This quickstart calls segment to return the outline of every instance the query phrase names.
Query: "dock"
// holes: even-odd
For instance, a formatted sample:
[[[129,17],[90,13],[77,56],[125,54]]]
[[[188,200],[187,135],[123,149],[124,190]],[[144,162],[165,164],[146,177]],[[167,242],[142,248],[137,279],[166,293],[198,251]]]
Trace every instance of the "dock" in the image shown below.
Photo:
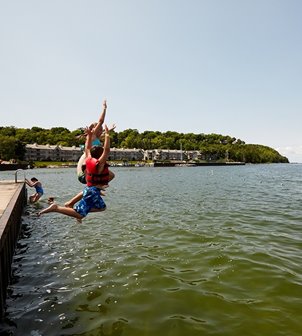
[[[3,316],[5,309],[5,304],[7,288],[11,278],[11,266],[16,245],[20,229],[22,212],[27,200],[26,187],[24,181],[20,182],[12,181],[0,181],[0,316]]]

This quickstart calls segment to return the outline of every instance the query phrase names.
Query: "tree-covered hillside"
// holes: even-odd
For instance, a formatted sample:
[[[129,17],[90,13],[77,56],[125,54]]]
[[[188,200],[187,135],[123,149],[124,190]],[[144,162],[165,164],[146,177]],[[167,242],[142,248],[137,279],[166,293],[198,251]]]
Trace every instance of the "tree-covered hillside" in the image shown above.
[[[172,131],[163,132],[155,131],[145,131],[141,133],[135,129],[128,129],[120,132],[111,131],[111,147],[120,148],[161,149],[181,149],[185,151],[192,150],[198,150],[207,158],[223,159],[227,158],[231,161],[241,161],[249,163],[287,163],[288,159],[280,154],[275,150],[269,147],[263,145],[247,144],[243,141],[227,135],[213,134],[207,134],[179,133]],[[68,146],[78,146],[84,142],[83,138],[79,137],[83,133],[83,129],[79,129],[72,131],[62,127],[56,127],[49,129],[45,129],[38,127],[33,127],[30,129],[18,128],[12,127],[0,127],[0,158],[3,160],[15,159],[22,160],[25,152],[25,144],[34,144],[32,143]]]

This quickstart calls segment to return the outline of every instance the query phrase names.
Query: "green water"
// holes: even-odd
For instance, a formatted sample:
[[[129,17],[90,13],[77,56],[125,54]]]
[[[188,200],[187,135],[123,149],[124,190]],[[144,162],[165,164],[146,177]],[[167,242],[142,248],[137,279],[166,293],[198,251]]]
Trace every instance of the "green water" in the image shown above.
[[[96,336],[237,335],[275,335],[297,336],[302,334],[301,310],[302,306],[302,218],[301,203],[302,165],[251,165],[231,167],[125,168],[113,168],[117,178],[112,182],[105,199],[108,209],[103,213],[89,214],[80,226],[74,219],[58,214],[47,214],[38,219],[35,215],[38,209],[47,206],[45,202],[35,206],[28,206],[23,219],[23,226],[13,265],[13,282],[9,289],[6,317],[2,324],[3,335],[43,335],[52,336],[67,335]],[[63,203],[81,189],[73,169],[27,170],[27,177],[35,176],[42,181],[47,196],[56,195],[58,203]]]

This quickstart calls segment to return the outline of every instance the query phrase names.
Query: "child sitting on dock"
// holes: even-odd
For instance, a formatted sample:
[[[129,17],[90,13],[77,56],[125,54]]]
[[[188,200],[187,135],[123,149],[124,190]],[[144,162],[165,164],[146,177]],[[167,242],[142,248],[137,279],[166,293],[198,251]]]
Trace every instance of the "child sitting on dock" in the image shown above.
[[[27,179],[25,179],[26,184],[30,187],[34,187],[36,191],[35,194],[31,195],[29,198],[30,203],[36,203],[41,197],[44,193],[41,182],[39,182],[37,178],[33,177],[30,181]]]

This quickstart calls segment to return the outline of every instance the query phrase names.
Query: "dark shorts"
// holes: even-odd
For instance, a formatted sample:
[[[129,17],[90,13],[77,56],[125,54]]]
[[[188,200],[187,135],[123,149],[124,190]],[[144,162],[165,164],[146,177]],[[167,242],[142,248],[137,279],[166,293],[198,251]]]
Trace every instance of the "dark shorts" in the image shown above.
[[[75,208],[76,212],[80,214],[81,216],[86,217],[89,212],[93,209],[97,209],[104,210],[106,209],[106,205],[100,194],[100,190],[96,187],[86,187],[83,191],[83,196],[81,200]]]
[[[82,175],[78,175],[78,179],[80,183],[81,181],[82,184],[86,184],[86,178],[85,173],[80,174]]]

